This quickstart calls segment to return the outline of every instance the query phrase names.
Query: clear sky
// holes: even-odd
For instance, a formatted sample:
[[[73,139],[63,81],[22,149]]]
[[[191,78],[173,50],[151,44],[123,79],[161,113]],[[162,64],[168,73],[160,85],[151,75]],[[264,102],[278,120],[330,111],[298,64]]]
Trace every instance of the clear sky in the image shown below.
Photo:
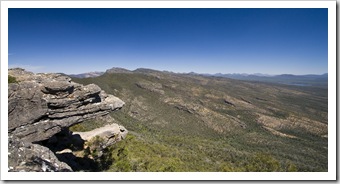
[[[327,9],[258,9],[227,9],[223,8],[207,9],[24,9],[9,9],[9,54],[9,67],[22,67],[34,72],[61,72],[69,74],[74,74],[95,71],[102,71],[114,67],[121,67],[132,70],[139,68],[147,68],[177,72],[220,73],[308,74],[322,74],[328,72],[328,22]]]

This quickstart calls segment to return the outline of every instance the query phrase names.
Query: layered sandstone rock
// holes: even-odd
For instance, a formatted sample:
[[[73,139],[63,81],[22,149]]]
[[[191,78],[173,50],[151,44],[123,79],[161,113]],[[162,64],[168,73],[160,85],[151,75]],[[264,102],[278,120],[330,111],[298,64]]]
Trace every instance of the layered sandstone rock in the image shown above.
[[[31,169],[26,168],[24,163],[37,163],[40,167],[31,168],[32,171],[58,171],[71,170],[70,168],[57,162],[53,156],[48,159],[52,163],[47,163],[46,159],[41,155],[54,155],[51,151],[44,147],[36,144],[31,144],[47,140],[64,129],[73,125],[95,117],[106,115],[115,110],[122,108],[125,103],[117,97],[105,93],[101,88],[94,84],[90,84],[85,86],[71,81],[71,78],[61,74],[36,74],[17,68],[8,70],[8,74],[16,78],[20,82],[8,84],[8,123],[9,145],[9,158],[9,166],[14,172],[25,167],[27,171]],[[18,164],[17,157],[12,155],[25,155]],[[11,146],[11,143],[20,147]],[[19,169],[14,169],[20,165]],[[20,145],[28,145],[26,146],[18,146]]]

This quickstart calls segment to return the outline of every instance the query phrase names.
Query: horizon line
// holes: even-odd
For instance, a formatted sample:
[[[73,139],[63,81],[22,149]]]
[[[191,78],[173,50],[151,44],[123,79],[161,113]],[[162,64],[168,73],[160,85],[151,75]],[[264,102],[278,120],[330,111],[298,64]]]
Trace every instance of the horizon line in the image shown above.
[[[192,73],[202,75],[219,75],[217,74],[224,75],[244,75],[269,76],[288,75],[302,76],[307,75],[323,75],[328,74],[328,70],[327,72],[319,73],[315,73],[297,74],[289,73],[271,74],[259,72],[254,72],[250,73],[244,72],[231,72],[227,73],[219,72],[212,73],[206,72],[197,72],[193,71],[187,72],[179,72],[167,70],[157,69],[151,68],[139,67],[135,69],[129,69],[121,67],[114,67],[107,69],[104,71],[96,70],[98,71],[91,71],[76,73],[56,72],[35,72],[28,69],[25,66],[21,67],[15,66],[13,67],[8,67],[8,69],[11,69],[20,68],[30,72],[37,73],[60,73],[68,75],[77,75],[89,73],[106,73],[108,70],[113,69],[122,69],[127,70],[132,72],[137,70],[140,69],[152,70],[160,72],[167,72],[179,74],[188,74]]]

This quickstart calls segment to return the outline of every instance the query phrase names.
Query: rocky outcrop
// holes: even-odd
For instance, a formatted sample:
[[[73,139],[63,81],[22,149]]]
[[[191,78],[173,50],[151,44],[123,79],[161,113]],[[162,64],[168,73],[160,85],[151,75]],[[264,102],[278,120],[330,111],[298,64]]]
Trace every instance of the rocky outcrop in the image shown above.
[[[150,91],[153,92],[163,95],[164,95],[164,90],[162,90],[162,84],[158,83],[154,83],[147,81],[140,81],[136,83],[136,86],[142,89],[145,89]]]
[[[226,99],[224,99],[224,103],[231,106],[235,107],[235,105],[231,102]]]
[[[90,153],[96,153],[96,157],[100,157],[104,154],[103,153],[107,147],[114,144],[119,141],[120,141],[126,137],[128,132],[124,127],[116,124],[109,124],[99,128],[86,132],[73,132],[73,136],[80,136],[81,139],[85,141],[84,148],[85,149],[89,149]]]
[[[125,138],[127,134],[127,130],[122,126],[115,124],[108,124],[110,125],[106,125],[103,127],[98,128],[91,131],[85,132],[73,132],[73,135],[79,135],[84,141],[88,141],[92,139],[97,136],[104,140],[103,143],[103,147],[105,147],[105,148],[110,145]]]
[[[100,116],[106,115],[111,112],[116,110],[122,108],[125,103],[115,96],[106,94],[101,88],[94,84],[90,84],[85,86],[71,81],[70,77],[60,74],[36,74],[18,68],[7,71],[9,75],[14,77],[20,82],[8,84],[8,126],[9,142],[14,140],[19,144],[32,145],[29,149],[24,146],[22,148],[33,155],[38,155],[43,152],[45,153],[49,150],[40,149],[39,145],[31,144],[32,143],[40,142],[50,138],[64,129],[88,119]],[[63,168],[68,169],[67,167],[59,168],[53,166],[54,161],[52,165],[55,171],[63,170]],[[41,156],[37,156],[37,158],[44,160]],[[43,161],[39,163],[42,163],[49,165]],[[25,154],[29,157],[30,154]],[[33,170],[39,170],[42,168]]]
[[[49,138],[55,134],[61,131],[61,129],[94,117],[108,114],[112,111],[120,108],[124,105],[123,101],[113,95],[109,95],[100,89],[97,85],[91,84],[85,86],[72,82],[70,78],[59,74],[40,74],[34,75],[33,73],[27,72],[21,69],[13,69],[9,71],[9,75],[16,77],[20,82],[9,85],[8,102],[8,115],[9,120],[8,129],[9,133],[14,135],[29,142],[41,141]]]

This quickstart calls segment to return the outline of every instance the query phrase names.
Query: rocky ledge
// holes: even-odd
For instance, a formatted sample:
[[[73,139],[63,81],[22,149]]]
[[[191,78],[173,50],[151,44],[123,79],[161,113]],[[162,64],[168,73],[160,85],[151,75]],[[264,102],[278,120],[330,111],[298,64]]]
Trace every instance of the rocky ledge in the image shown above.
[[[12,83],[8,85],[8,123],[9,145],[9,171],[73,171],[67,164],[59,162],[52,151],[45,147],[36,143],[48,140],[52,138],[57,134],[71,126],[80,122],[100,116],[106,115],[113,111],[122,108],[125,103],[117,97],[105,93],[101,88],[94,84],[90,84],[85,86],[71,81],[70,77],[60,74],[36,74],[17,68],[15,69],[9,69],[8,74],[16,78],[17,83]],[[125,128],[116,128],[110,132],[117,130],[117,136]]]

